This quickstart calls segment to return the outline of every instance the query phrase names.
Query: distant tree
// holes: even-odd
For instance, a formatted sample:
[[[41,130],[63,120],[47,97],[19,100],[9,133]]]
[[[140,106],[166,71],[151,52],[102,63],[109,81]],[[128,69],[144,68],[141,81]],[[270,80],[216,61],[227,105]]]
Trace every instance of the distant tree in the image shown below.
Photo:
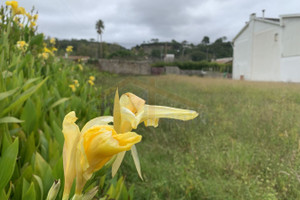
[[[151,42],[154,43],[158,43],[159,41],[159,39],[158,38],[155,38],[151,39]]]
[[[207,56],[206,53],[205,53],[201,51],[193,51],[191,54],[191,59],[194,61],[198,61],[205,60]]]
[[[206,60],[208,60],[208,48],[209,50],[208,46],[210,42],[210,40],[208,36],[204,36],[201,42],[205,47],[206,51]]]
[[[201,42],[202,44],[207,45],[210,43],[210,40],[208,36],[204,36]]]
[[[96,26],[95,27],[98,34],[98,43],[99,41],[99,37],[100,39],[100,56],[101,58],[103,57],[102,53],[103,55],[102,44],[102,35],[104,28],[104,22],[100,19],[96,22]],[[98,57],[99,59],[99,54]]]

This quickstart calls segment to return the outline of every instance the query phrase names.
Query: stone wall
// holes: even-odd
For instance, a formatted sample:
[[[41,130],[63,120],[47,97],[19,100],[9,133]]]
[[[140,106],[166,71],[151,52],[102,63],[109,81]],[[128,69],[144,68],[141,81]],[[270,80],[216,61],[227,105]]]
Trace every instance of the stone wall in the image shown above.
[[[149,62],[147,61],[133,61],[121,60],[109,59],[111,60],[105,59],[99,59],[99,65],[101,70],[106,71],[113,73],[122,74],[129,74],[146,75],[150,75],[151,73],[151,66]]]
[[[110,59],[112,60],[104,59],[100,59],[99,62],[100,69],[103,71],[107,71],[112,73],[123,74],[145,75],[149,75],[172,74],[193,75],[208,77],[220,78],[224,77],[224,73],[208,71],[196,70],[182,70],[180,69],[176,66],[168,66],[159,68],[151,67],[151,63],[147,61],[134,61],[122,60],[118,60]]]

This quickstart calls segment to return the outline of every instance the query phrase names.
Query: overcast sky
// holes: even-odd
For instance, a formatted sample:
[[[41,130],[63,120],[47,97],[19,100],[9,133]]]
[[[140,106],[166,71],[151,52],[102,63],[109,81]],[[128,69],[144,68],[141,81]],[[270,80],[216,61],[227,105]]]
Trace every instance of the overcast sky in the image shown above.
[[[157,38],[161,41],[170,41],[174,39],[180,42],[186,40],[191,43],[197,44],[201,42],[202,38],[206,35],[210,37],[211,42],[218,38],[225,36],[230,40],[238,33],[249,19],[250,13],[255,13],[261,17],[261,10],[266,9],[265,16],[278,18],[281,14],[291,14],[300,13],[300,0],[190,0],[19,0],[19,6],[24,6],[26,10],[30,10],[34,6],[39,13],[38,26],[38,31],[43,33],[48,36],[55,37],[61,39],[86,39],[97,38],[95,24],[98,19],[102,19],[104,23],[105,27],[103,35],[103,41],[111,43],[117,43],[128,48],[151,40],[153,38]],[[2,5],[5,1],[1,0]]]

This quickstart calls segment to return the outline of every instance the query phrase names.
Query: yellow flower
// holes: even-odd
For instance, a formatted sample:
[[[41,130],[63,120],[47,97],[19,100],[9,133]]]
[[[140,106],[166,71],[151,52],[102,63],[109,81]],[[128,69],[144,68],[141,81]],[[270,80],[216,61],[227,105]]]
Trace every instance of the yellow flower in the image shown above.
[[[37,24],[33,21],[31,21],[30,24],[30,28],[34,28],[36,25]]]
[[[91,81],[95,81],[95,77],[94,76],[90,76],[89,78]]]
[[[22,28],[25,26],[21,23],[17,24]]]
[[[79,69],[82,71],[83,71],[83,66],[80,64],[78,64]]]
[[[55,45],[55,38],[51,38],[50,41],[51,44]]]
[[[88,82],[92,87],[94,84],[95,83],[91,80],[88,80]]]
[[[67,46],[66,51],[68,52],[72,52],[73,48],[73,46]]]
[[[73,80],[74,83],[76,87],[79,87],[79,84],[78,80]]]
[[[159,106],[147,105],[144,100],[135,95],[131,93],[127,93],[122,95],[120,99],[118,93],[116,93],[114,105],[114,125],[116,130],[120,133],[128,132],[132,130],[137,128],[140,123],[144,122],[145,126],[152,126],[157,127],[160,118],[167,118],[183,120],[190,120],[198,116],[198,113],[192,110],[180,109],[169,107]],[[117,158],[113,165],[112,170],[112,175],[115,175],[125,155],[125,152],[121,152],[123,153],[118,154]],[[142,179],[140,165],[136,149],[133,145],[132,151],[132,155],[139,175]]]
[[[37,21],[38,17],[38,14],[36,14],[33,16],[33,20],[36,21]]]
[[[74,84],[70,84],[69,86],[72,90],[74,93],[76,90],[76,86]]]
[[[43,59],[47,60],[49,57],[49,53],[44,52],[43,54],[42,52],[42,55]]]
[[[13,7],[12,8],[13,14],[14,16],[18,10],[18,2],[16,1],[6,1],[6,5],[9,6]]]
[[[27,19],[32,20],[32,15],[31,14],[26,12],[25,15],[29,18]]]
[[[15,13],[16,15],[21,14],[22,15],[26,14],[26,11],[24,7],[18,7]]]
[[[121,96],[120,101],[120,110],[121,114],[120,131],[125,132],[130,131],[137,128],[138,124],[144,122],[145,126],[152,126],[157,127],[158,125],[159,118],[168,118],[175,119],[184,120],[184,121],[193,119],[198,116],[198,113],[192,110],[181,109],[169,107],[161,106],[146,105],[144,100],[135,95],[131,93],[126,93]]]
[[[18,2],[16,1],[6,1],[6,5],[9,6],[11,6],[13,10],[14,8],[16,10],[18,7]]]
[[[47,53],[52,53],[52,51],[46,47],[44,47],[44,52]]]
[[[57,48],[53,47],[52,48],[52,52],[58,51],[57,50]]]
[[[16,46],[17,46],[18,49],[24,52],[27,50],[28,46],[28,44],[24,41],[18,41]]]
[[[141,141],[142,136],[139,135],[133,132],[129,132],[122,134],[118,134],[111,125],[106,125],[114,119],[110,116],[99,117],[91,120],[85,125],[81,131],[75,123],[77,119],[74,110],[65,116],[63,123],[63,132],[65,140],[63,152],[63,158],[65,182],[64,197],[68,197],[73,181],[76,175],[76,194],[81,194],[83,188],[85,184],[91,177],[94,172],[100,169],[119,152],[131,150],[131,146]]]

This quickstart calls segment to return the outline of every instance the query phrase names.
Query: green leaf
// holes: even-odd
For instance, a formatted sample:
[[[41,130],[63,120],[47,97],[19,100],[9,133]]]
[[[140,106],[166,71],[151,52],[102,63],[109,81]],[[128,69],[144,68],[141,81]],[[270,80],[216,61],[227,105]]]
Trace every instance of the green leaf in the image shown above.
[[[12,72],[6,70],[2,72],[2,76],[4,79],[12,76]]]
[[[38,184],[40,191],[40,199],[43,200],[43,185],[42,180],[39,176],[35,175],[33,175],[34,178]]]
[[[19,142],[17,137],[14,142],[3,152],[2,151],[2,155],[0,158],[0,191],[5,187],[11,178],[13,174],[15,167],[18,152]]]
[[[16,107],[19,106],[25,101],[35,92],[43,85],[48,78],[45,79],[38,84],[31,87],[20,95],[21,96],[18,96],[14,102],[5,109],[4,109],[0,115],[1,116],[5,115],[7,113]]]
[[[25,121],[27,123],[23,123],[22,126],[25,131],[28,135],[33,131],[34,131],[37,126],[37,122],[36,109],[34,104],[31,99],[28,99],[26,102],[24,107],[22,111],[21,118],[21,119]]]
[[[23,89],[24,89],[29,85],[34,82],[41,79],[39,78],[41,77],[36,77],[38,78],[32,78],[27,80],[24,84],[22,88]]]
[[[6,117],[0,118],[0,124],[3,123],[21,123],[25,121],[21,120],[20,120],[14,117],[8,117],[10,116]]]
[[[35,171],[36,175],[37,175],[42,178],[43,184],[43,194],[47,194],[51,186],[54,181],[53,175],[52,174],[52,170],[50,166],[42,157],[39,153],[36,153],[35,162]]]
[[[14,94],[19,88],[17,88],[4,92],[0,93],[0,101]]]
[[[33,181],[30,185],[30,186],[26,192],[25,192],[23,196],[22,194],[22,199],[25,200],[35,200],[36,198],[36,194],[35,189]]]
[[[44,37],[43,34],[39,34],[35,35],[35,36],[31,38],[30,45],[31,46],[35,45],[40,46],[42,46],[44,41]]]
[[[51,109],[63,103],[64,103],[64,102],[69,100],[69,98],[62,98],[60,99],[51,105],[49,109]]]

